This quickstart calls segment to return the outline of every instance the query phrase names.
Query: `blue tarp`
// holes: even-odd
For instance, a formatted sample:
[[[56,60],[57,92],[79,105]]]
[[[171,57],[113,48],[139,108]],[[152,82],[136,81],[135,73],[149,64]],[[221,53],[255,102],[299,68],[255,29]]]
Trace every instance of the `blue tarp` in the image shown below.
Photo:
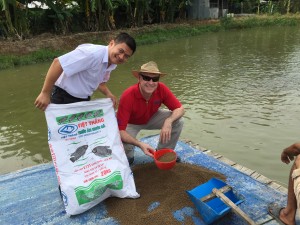
[[[105,224],[110,225],[119,224],[116,218],[109,217],[105,204],[101,203],[88,211],[79,215],[70,217],[65,213],[64,206],[58,191],[58,184],[54,168],[52,163],[48,163],[0,176],[0,225],[41,224],[95,224],[100,225]],[[282,205],[286,204],[286,194],[278,191],[266,185],[261,183],[230,166],[200,151],[185,143],[180,141],[177,145],[175,150],[181,158],[183,163],[188,163],[206,168],[224,174],[227,178],[226,183],[246,199],[239,206],[250,218],[258,223],[262,223],[270,225],[277,224],[275,220],[269,221],[272,218],[268,215],[267,208],[268,203],[275,201]],[[199,215],[196,207],[185,207],[172,213],[178,224],[185,224],[186,217],[191,217],[195,224],[205,224]],[[230,224],[234,225],[239,224],[246,224],[241,218],[233,213],[230,213],[213,224]],[[149,157],[145,156],[140,149],[135,149],[135,164],[147,163],[153,160]],[[146,142],[155,147],[157,144],[158,136],[151,136],[142,139]],[[159,202],[153,202],[152,204],[159,204]]]

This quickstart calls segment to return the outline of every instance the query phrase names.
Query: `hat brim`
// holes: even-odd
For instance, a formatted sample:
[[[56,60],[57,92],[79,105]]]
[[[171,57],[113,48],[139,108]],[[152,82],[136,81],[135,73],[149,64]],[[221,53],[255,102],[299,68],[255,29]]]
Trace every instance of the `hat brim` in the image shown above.
[[[166,75],[166,73],[162,73],[158,72],[160,73],[152,72],[138,71],[134,70],[133,72],[132,70],[132,74],[137,78],[139,78],[139,74],[140,72],[144,73],[155,74],[160,75],[160,77],[162,77]]]

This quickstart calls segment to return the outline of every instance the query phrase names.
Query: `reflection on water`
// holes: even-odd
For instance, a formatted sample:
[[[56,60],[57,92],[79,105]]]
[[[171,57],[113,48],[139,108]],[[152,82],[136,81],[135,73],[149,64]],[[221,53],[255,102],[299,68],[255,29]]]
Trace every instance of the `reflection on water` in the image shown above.
[[[33,65],[35,66],[23,67],[18,69],[1,71],[0,74],[0,89],[1,101],[0,110],[1,114],[0,137],[0,169],[1,173],[12,171],[40,163],[50,161],[49,151],[45,142],[44,132],[45,126],[43,113],[37,111],[33,106],[33,102],[34,96],[38,93],[37,85],[41,85],[42,78],[40,70],[44,71],[45,66],[41,65]]]
[[[182,137],[206,147],[271,178],[286,183],[288,175],[289,166],[283,165],[280,161],[280,154],[283,148],[300,139],[298,131],[300,116],[300,100],[299,96],[300,82],[299,69],[300,45],[298,41],[300,37],[300,30],[294,26],[286,28],[272,28],[254,29],[206,34],[200,36],[146,46],[138,47],[137,51],[127,64],[119,66],[108,83],[113,93],[119,96],[125,88],[136,81],[129,71],[133,69],[138,69],[141,64],[154,59],[158,64],[161,71],[169,73],[162,80],[175,92],[186,108],[185,121],[185,126]],[[51,160],[47,142],[47,132],[44,114],[33,107],[33,102],[41,87],[50,62],[46,64],[24,67],[14,70],[0,71],[0,86],[1,102],[0,108],[2,116],[0,135],[0,172],[3,173],[39,163]],[[101,94],[96,94],[94,98],[102,97]],[[143,131],[141,135],[149,134]]]

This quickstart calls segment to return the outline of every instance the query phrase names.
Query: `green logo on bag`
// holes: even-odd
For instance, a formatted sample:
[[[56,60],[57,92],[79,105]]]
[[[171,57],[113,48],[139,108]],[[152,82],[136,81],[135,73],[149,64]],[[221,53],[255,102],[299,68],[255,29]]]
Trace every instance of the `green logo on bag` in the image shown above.
[[[104,114],[102,109],[97,109],[99,110],[95,110],[83,112],[72,114],[61,116],[60,116],[56,118],[56,123],[57,121],[58,125],[66,124],[74,122],[79,122],[88,119],[93,119],[98,117],[102,117]]]

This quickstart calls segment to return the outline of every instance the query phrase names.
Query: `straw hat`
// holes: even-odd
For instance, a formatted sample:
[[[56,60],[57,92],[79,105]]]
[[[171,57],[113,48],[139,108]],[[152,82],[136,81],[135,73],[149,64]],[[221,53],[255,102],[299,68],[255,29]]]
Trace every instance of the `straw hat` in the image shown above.
[[[158,68],[156,63],[153,61],[151,61],[142,65],[140,70],[139,71],[137,70],[133,70],[132,73],[136,78],[139,78],[139,73],[148,73],[161,75],[159,76],[162,77],[166,75],[166,73],[164,73],[160,72]]]

